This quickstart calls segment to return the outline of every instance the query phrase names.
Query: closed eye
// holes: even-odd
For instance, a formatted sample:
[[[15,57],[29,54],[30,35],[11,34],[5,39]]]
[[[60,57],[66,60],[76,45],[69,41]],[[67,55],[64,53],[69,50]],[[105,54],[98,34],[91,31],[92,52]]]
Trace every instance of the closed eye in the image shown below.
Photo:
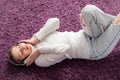
[[[19,55],[22,55],[21,51],[19,51]]]
[[[18,44],[19,51],[18,53],[21,57],[23,53],[21,49],[20,51],[20,46]]]

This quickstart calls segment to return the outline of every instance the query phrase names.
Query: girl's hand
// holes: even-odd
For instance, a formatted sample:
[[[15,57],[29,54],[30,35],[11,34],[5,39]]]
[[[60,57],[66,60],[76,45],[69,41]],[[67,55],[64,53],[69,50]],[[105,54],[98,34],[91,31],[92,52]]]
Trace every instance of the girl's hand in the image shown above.
[[[38,38],[33,38],[31,39],[21,40],[18,42],[25,42],[29,44],[35,45],[41,40],[36,39]]]
[[[33,53],[31,53],[30,57],[29,55],[27,59],[25,59],[24,64],[25,62],[26,66],[30,66],[36,59],[40,54],[40,52],[38,50],[37,48]]]
[[[119,22],[120,24],[120,14],[116,15],[118,16],[113,20],[113,23],[117,25]]]

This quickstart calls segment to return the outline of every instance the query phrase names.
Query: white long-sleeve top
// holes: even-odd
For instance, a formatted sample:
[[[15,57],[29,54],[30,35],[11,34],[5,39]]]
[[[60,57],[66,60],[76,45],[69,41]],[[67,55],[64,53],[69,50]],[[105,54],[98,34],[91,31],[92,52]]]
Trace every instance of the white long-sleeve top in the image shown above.
[[[59,27],[59,19],[57,18],[50,18],[46,23],[43,28],[41,28],[38,32],[33,35],[33,39],[35,37],[40,40],[40,43],[37,44],[36,47],[39,51],[41,54],[40,56],[46,55],[46,57],[43,57],[47,60],[42,62],[45,63],[47,64],[43,64],[41,65],[40,63],[40,59],[41,59],[41,61],[43,60],[41,58],[36,59],[36,62],[38,66],[46,66],[52,65],[61,61],[63,61],[60,59],[70,58],[68,59],[77,58],[84,59],[88,59],[90,58],[90,54],[89,49],[88,42],[84,34],[83,30],[81,30],[77,32],[70,32],[64,31],[66,32],[60,32],[56,31]],[[52,64],[51,62],[52,60]],[[46,62],[47,61],[49,62]]]

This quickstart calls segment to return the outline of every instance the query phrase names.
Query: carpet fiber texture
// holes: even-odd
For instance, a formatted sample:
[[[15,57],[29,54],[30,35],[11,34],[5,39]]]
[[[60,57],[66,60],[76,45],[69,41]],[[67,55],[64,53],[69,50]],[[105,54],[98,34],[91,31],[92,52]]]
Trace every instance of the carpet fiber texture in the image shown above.
[[[117,15],[120,11],[120,0],[0,0],[0,80],[120,80],[120,41],[113,50],[110,55],[103,59],[98,61],[94,61],[78,59],[70,60],[65,60],[62,62],[57,64],[50,67],[44,68],[38,67],[34,64],[29,67],[16,67],[12,65],[9,63],[7,57],[9,47],[18,41],[22,39],[27,39],[29,38],[42,27],[48,18],[54,17],[58,17],[60,20],[60,26],[59,31],[77,31],[82,28],[79,19],[79,15],[78,15],[83,7],[87,4],[93,4],[97,6],[106,12],[111,14],[113,15]]]

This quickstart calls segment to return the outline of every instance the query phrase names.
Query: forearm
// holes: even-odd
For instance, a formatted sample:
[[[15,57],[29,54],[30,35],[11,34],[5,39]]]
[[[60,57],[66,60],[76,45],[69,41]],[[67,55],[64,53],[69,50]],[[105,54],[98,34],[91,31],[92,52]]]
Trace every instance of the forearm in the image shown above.
[[[52,32],[57,30],[59,27],[59,19],[57,18],[51,18],[49,19],[48,19],[44,26],[43,25],[43,29],[42,27],[38,32],[33,35],[34,36],[38,39],[41,40],[45,37]]]
[[[41,41],[36,37],[32,37],[34,38],[31,38],[32,44],[35,45]]]

